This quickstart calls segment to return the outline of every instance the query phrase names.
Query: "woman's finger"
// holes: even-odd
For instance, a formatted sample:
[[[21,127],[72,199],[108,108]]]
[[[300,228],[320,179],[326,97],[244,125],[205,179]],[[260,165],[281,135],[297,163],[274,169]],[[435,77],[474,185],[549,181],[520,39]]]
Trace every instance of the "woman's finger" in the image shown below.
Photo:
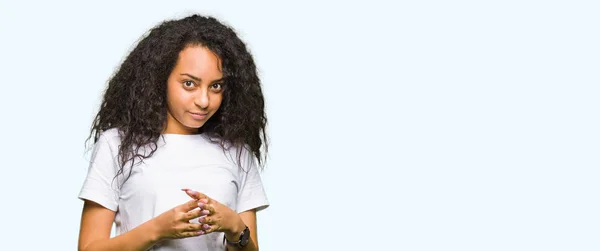
[[[203,231],[203,225],[205,225],[206,224],[192,223],[184,223],[179,230],[179,231],[184,232],[194,232]]]
[[[217,232],[221,229],[220,225],[216,224],[212,225],[208,224],[204,224],[203,227],[203,231],[206,233]]]
[[[194,209],[198,207],[198,201],[194,200],[191,200],[187,202],[178,206],[176,210],[180,212],[187,212]]]
[[[208,200],[204,199],[202,199],[198,201],[198,207],[202,209],[206,209],[205,208],[208,203]]]
[[[209,224],[210,225],[215,223],[214,219],[210,218],[212,217],[205,216],[203,216],[199,218],[199,223],[205,224]]]
[[[205,215],[203,211],[203,209],[195,209],[190,211],[186,213],[185,213],[182,220],[185,221],[189,221],[191,220],[202,216]]]
[[[211,215],[215,213],[216,211],[213,205],[214,204],[204,204],[201,208],[205,210],[206,212],[203,211],[202,213],[205,213],[207,215]]]
[[[209,210],[201,210],[201,212],[200,212],[202,216],[206,216],[211,214]]]
[[[206,234],[206,232],[202,230],[197,230],[199,231],[185,231],[180,234],[183,238],[192,237],[198,236]]]
[[[199,200],[204,199],[209,200],[209,198],[208,196],[197,191],[196,191],[189,189],[185,188],[180,190],[185,191],[187,195],[194,199]],[[206,203],[208,203],[207,201]]]

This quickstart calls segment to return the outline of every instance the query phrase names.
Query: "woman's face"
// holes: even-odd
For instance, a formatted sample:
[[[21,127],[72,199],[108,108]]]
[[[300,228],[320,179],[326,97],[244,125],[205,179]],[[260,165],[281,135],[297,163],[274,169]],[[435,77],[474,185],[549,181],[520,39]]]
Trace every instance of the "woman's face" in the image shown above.
[[[221,62],[217,55],[205,47],[200,45],[188,46],[179,53],[179,57],[177,62],[167,81],[167,109],[168,107],[167,124],[164,133],[181,134],[193,134],[197,132],[199,128],[203,126],[209,118],[215,114],[221,105],[223,89]]]

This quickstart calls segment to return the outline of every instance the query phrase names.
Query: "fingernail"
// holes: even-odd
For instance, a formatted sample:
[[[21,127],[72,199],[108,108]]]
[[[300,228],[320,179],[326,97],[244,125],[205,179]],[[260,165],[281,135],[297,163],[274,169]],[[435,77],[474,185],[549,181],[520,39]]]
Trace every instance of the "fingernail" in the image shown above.
[[[210,229],[210,225],[206,224],[205,225],[204,223],[203,228],[206,230]]]
[[[203,208],[203,207],[205,204],[201,202],[199,204],[198,202],[198,207]]]
[[[198,221],[201,223],[203,223],[205,219],[205,218],[206,217],[202,216],[198,218],[200,219]]]
[[[203,210],[201,213],[205,215],[207,215],[211,212],[208,210]]]
[[[208,204],[208,200],[206,199],[201,199],[200,201],[206,204],[207,202]]]
[[[200,230],[202,231],[198,231],[197,234],[199,235],[203,235],[204,233],[204,231]]]

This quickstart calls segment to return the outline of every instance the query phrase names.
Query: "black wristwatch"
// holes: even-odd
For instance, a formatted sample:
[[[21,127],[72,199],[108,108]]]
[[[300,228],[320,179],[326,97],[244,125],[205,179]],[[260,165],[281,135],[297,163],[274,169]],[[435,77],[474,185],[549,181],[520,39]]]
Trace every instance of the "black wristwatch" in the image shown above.
[[[227,240],[227,239],[224,235],[224,242],[231,246],[235,246],[239,248],[243,248],[244,247],[248,244],[250,236],[250,231],[247,225],[240,235],[239,240],[235,241],[235,242]]]

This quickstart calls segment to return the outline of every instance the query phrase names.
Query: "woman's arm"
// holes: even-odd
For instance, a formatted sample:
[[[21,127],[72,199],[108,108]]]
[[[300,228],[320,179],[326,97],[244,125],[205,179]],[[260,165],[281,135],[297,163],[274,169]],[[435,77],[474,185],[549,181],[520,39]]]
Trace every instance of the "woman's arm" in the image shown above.
[[[88,251],[123,250],[130,251],[147,250],[159,242],[165,239],[177,239],[198,236],[205,233],[201,229],[202,225],[188,222],[203,215],[201,210],[192,210],[198,208],[198,201],[192,200],[173,208],[129,231],[110,239],[110,232],[115,216],[115,212],[91,201],[86,200],[83,208],[78,251]]]
[[[239,214],[239,219],[242,223],[238,224],[239,228],[234,231],[229,232],[225,232],[225,237],[229,240],[238,240],[241,233],[246,226],[250,229],[250,239],[247,245],[242,249],[228,245],[227,248],[228,251],[259,251],[258,244],[257,235],[256,210],[249,210]]]
[[[122,250],[146,250],[153,246],[158,241],[158,237],[154,233],[158,231],[153,230],[151,224],[148,222],[134,229],[116,237],[110,239],[110,233],[115,216],[115,212],[91,201],[85,201],[82,214],[80,229],[80,233],[78,249],[80,251]]]

